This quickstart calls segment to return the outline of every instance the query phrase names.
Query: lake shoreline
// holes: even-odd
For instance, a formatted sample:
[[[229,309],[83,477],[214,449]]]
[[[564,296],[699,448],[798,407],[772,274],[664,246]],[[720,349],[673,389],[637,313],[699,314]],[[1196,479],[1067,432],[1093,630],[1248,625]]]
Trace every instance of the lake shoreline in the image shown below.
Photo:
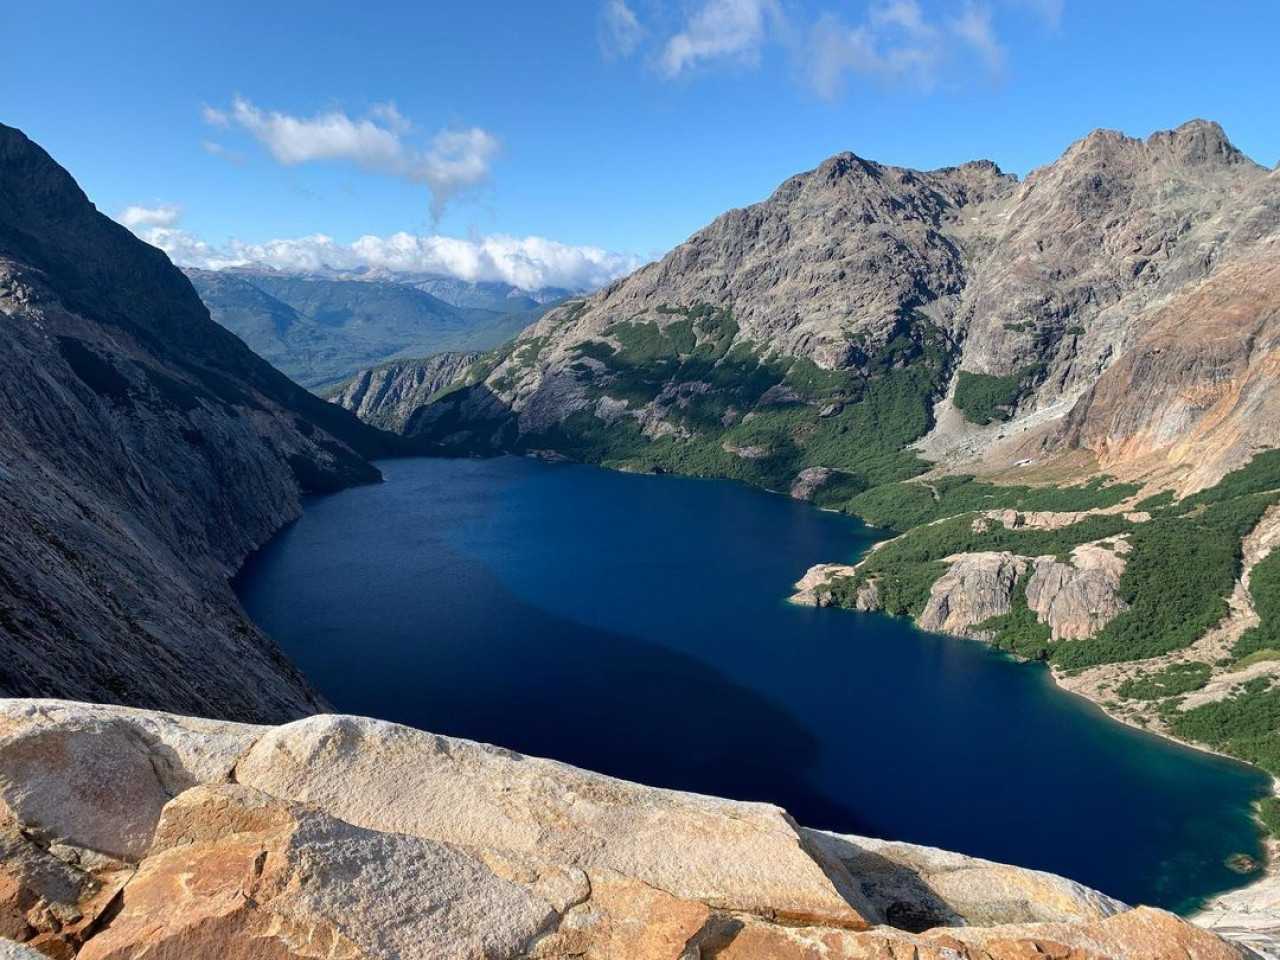
[[[1223,820],[1217,820],[1220,805],[1247,779],[1232,773],[1198,775],[1194,763],[1157,753],[1152,760],[1120,759],[1127,752],[1143,756],[1114,735],[1096,733],[1097,720],[1081,719],[1078,709],[1052,703],[1041,706],[1042,690],[1051,685],[1023,684],[1017,670],[995,668],[992,679],[983,665],[991,658],[948,654],[953,639],[920,647],[920,653],[907,653],[903,628],[856,626],[852,638],[864,641],[849,645],[850,627],[834,618],[799,625],[787,614],[782,622],[759,626],[765,636],[747,653],[763,663],[779,658],[778,639],[793,634],[795,661],[782,656],[781,661],[800,664],[833,652],[832,669],[818,685],[816,702],[822,702],[821,690],[829,686],[828,701],[843,705],[820,722],[839,718],[835,729],[811,726],[819,717],[798,705],[812,699],[807,693],[798,701],[773,701],[786,711],[775,720],[761,721],[755,708],[745,715],[738,706],[728,716],[751,717],[763,740],[749,728],[717,733],[696,715],[683,718],[680,737],[704,741],[704,761],[716,760],[728,773],[745,768],[733,761],[744,740],[751,741],[753,757],[791,722],[788,713],[825,738],[834,759],[851,752],[861,757],[860,763],[877,763],[878,754],[902,755],[894,745],[904,734],[877,738],[869,754],[848,733],[867,721],[858,719],[869,709],[877,717],[875,701],[905,711],[938,753],[960,758],[989,750],[995,769],[1017,770],[1018,792],[1056,789],[1062,762],[1084,756],[1075,729],[1079,727],[1098,742],[1087,750],[1104,750],[1091,765],[1090,777],[1141,791],[1142,804],[1167,796],[1171,810],[1183,809],[1176,828],[1157,827],[1152,835],[1138,822],[1123,824],[1142,816],[1138,806],[1114,823],[1111,832],[1146,844],[1146,852],[1123,865],[1100,857],[1110,841],[1092,831],[1086,844],[1068,839],[1088,827],[1082,822],[1056,836],[1046,836],[1034,826],[1039,813],[992,810],[987,803],[976,820],[959,814],[940,823],[921,793],[905,808],[899,800],[885,806],[885,797],[898,794],[912,782],[946,775],[950,760],[939,770],[903,769],[897,783],[869,790],[865,778],[855,775],[858,765],[845,765],[838,774],[828,767],[819,775],[807,772],[786,787],[786,777],[759,770],[752,783],[720,784],[713,782],[676,783],[663,771],[637,772],[636,764],[646,762],[623,743],[611,754],[624,768],[605,769],[573,743],[573,737],[597,736],[590,732],[543,740],[541,745],[492,727],[491,718],[477,714],[477,724],[443,707],[416,716],[381,700],[382,690],[384,666],[392,662],[409,686],[436,670],[389,658],[375,648],[367,663],[352,664],[344,652],[341,623],[311,629],[290,622],[297,618],[317,615],[306,598],[315,590],[308,588],[278,590],[276,602],[279,628],[263,621],[261,604],[241,596],[254,618],[342,712],[371,715],[443,733],[480,739],[637,781],[729,797],[749,797],[783,805],[804,822],[827,827],[828,814],[814,811],[811,800],[843,799],[861,816],[871,817],[865,834],[961,850],[971,855],[1048,870],[1136,902],[1176,903],[1199,902],[1218,896],[1198,890],[1233,890],[1233,881],[1223,878],[1220,858],[1236,848],[1261,853],[1253,842],[1241,847],[1243,832],[1252,829],[1247,818],[1222,807]],[[351,608],[363,607],[366,618],[383,606],[384,598],[400,603],[408,594],[446,596],[410,568],[401,569],[400,557],[412,564],[433,547],[414,537],[437,537],[439,523],[454,524],[458,513],[476,512],[487,523],[497,505],[501,527],[478,530],[467,525],[451,543],[466,558],[498,562],[509,587],[516,583],[537,584],[540,589],[516,591],[520,597],[544,613],[570,617],[576,624],[605,623],[611,611],[601,620],[600,608],[612,608],[623,595],[657,595],[664,590],[659,582],[635,583],[630,569],[639,561],[646,577],[668,575],[654,572],[683,565],[678,593],[700,595],[697,624],[684,622],[685,648],[710,664],[740,663],[744,628],[759,632],[757,622],[774,616],[753,608],[778,603],[777,586],[785,582],[794,560],[790,551],[801,550],[800,557],[844,555],[854,562],[888,533],[836,512],[821,510],[782,494],[769,498],[777,507],[755,498],[764,491],[746,484],[708,485],[687,483],[695,478],[672,476],[673,484],[655,484],[650,480],[621,486],[607,477],[623,475],[619,471],[558,467],[545,472],[524,470],[518,457],[501,466],[488,458],[422,458],[420,466],[399,458],[385,462],[388,483],[307,501],[303,520],[289,527],[273,546],[264,550],[238,586],[263,597],[263,570],[277,564],[282,542],[312,543],[301,562],[318,567],[318,575],[304,576],[299,583],[331,585],[311,602],[332,603],[329,595],[364,583],[358,567],[350,571],[355,585],[336,582],[330,572],[334,558],[341,554],[343,574],[347,576],[350,549],[368,547],[377,575],[361,590],[351,589]],[[524,699],[538,679],[521,675],[521,661],[504,657],[499,637],[494,650],[488,643],[493,630],[480,621],[505,614],[463,595],[445,599],[466,615],[461,629],[482,631],[472,639],[431,622],[425,635],[445,638],[460,650],[472,644],[482,674],[467,674],[462,680],[492,685],[493,664],[508,663],[510,670],[498,670],[497,684],[517,683]],[[582,570],[588,572],[593,586],[589,596],[544,597],[540,578],[551,574],[537,571],[548,561],[553,565],[576,564],[580,576],[565,578],[582,585]],[[653,637],[663,622],[674,626],[684,614],[661,605],[636,608],[648,626],[631,635]],[[588,530],[565,536],[564,516],[595,516],[609,531],[609,544],[594,544]],[[488,589],[467,566],[442,555],[438,572],[469,589]],[[1066,734],[1062,757],[1032,759],[1024,755],[1029,744],[1045,742],[1046,729]],[[1200,851],[1211,855],[1184,877],[1170,876],[1158,860],[1164,850],[1170,857],[1191,856]],[[1179,775],[1179,782],[1202,781],[1202,785],[1175,788],[1174,793],[1158,792],[1145,769],[1176,771],[1188,765],[1187,776]],[[412,698],[426,702],[459,694],[447,689],[449,674],[442,674],[425,687],[433,692]],[[1014,708],[1030,721],[1025,730],[1008,733],[1003,722],[990,716]],[[699,680],[697,700],[676,696],[686,706],[710,696],[723,698],[720,707],[727,710],[738,693],[709,691]],[[354,674],[380,697],[376,701],[353,699],[345,688]],[[911,688],[934,689],[941,680],[946,687],[925,697],[929,704],[918,709],[901,697]],[[734,552],[745,561],[723,569],[726,534],[745,538]],[[330,550],[311,541],[336,522],[346,534],[331,530],[342,550]],[[641,529],[646,540],[656,540],[651,557],[625,537],[636,535],[626,524]],[[864,686],[874,701],[869,708],[857,708],[853,692]],[[1206,823],[1223,822],[1223,833],[1219,838],[1200,837]],[[808,797],[808,812],[797,812],[797,784],[800,791],[821,791]],[[463,657],[463,653],[415,650],[412,657]],[[1072,805],[1068,796],[1052,802],[1044,814],[1061,818],[1068,810],[1053,813],[1052,808]],[[747,606],[755,612],[737,626],[724,622],[744,619],[732,611]],[[380,537],[367,523],[393,517]],[[747,690],[759,681],[763,692],[770,690],[773,677],[750,679]],[[974,718],[971,698],[993,705]],[[895,676],[898,681],[887,688],[871,676]],[[550,540],[538,531],[550,522],[558,532]],[[760,554],[759,544],[767,540],[774,544],[767,559]],[[542,649],[538,659],[555,661],[554,649]],[[727,735],[732,735],[738,746],[714,746]],[[610,657],[631,656],[625,646],[611,651]],[[588,556],[579,556],[580,541],[588,541]],[[360,628],[382,633],[381,626],[362,623]],[[590,669],[598,654],[591,654],[590,661],[574,660]],[[925,732],[948,716],[934,736]],[[537,671],[544,665],[531,660],[525,667]],[[806,688],[816,679],[803,670]],[[706,763],[689,765],[701,775]],[[1148,863],[1147,880],[1141,880],[1143,863]],[[1216,873],[1219,880],[1205,883],[1206,875]],[[1151,843],[1169,829],[1169,839]],[[575,697],[585,689],[575,680]],[[519,702],[509,702],[503,709],[515,710]],[[558,633],[565,626],[548,620]],[[858,832],[857,826],[844,826],[845,832]],[[633,630],[624,623],[612,629]],[[679,543],[680,549],[672,553],[670,544]],[[589,552],[601,547],[599,558]],[[386,552],[393,540],[400,545]],[[708,629],[720,636],[703,636]],[[475,498],[476,482],[482,497]],[[680,641],[666,644],[679,649]],[[648,531],[656,526],[666,533]],[[930,676],[915,676],[922,669]]]
[[[1280,533],[1280,508],[1272,507],[1244,539],[1242,563],[1222,621],[1189,646],[1156,657],[1092,666],[1071,673],[1049,663],[1049,673],[1055,687],[1089,702],[1111,720],[1181,746],[1239,764],[1268,778],[1272,796],[1280,796],[1280,780],[1261,767],[1206,744],[1180,737],[1157,708],[1155,700],[1117,699],[1122,684],[1184,662],[1206,662],[1216,665],[1204,689],[1192,692],[1187,698],[1193,707],[1224,698],[1234,686],[1256,676],[1276,675],[1277,664],[1267,661],[1233,673],[1230,667],[1217,668],[1230,660],[1231,650],[1245,630],[1259,623],[1248,589],[1250,571],[1267,555],[1266,542]],[[866,554],[853,564],[819,564],[811,567],[797,584],[790,601],[808,605],[829,604],[841,607],[851,601],[846,597],[842,603],[833,596],[829,585],[833,579],[856,577]],[[1257,888],[1275,886],[1276,908],[1280,911],[1280,837],[1274,837],[1264,823],[1256,802],[1251,815],[1264,842],[1260,876],[1207,902]],[[857,610],[882,614],[873,586],[869,591],[858,591]],[[944,630],[935,632],[948,638],[983,643],[983,638]],[[1124,503],[1090,512],[1105,513],[1135,508]],[[1280,948],[1280,919],[1273,932]],[[904,618],[915,624],[914,616]]]
[[[1249,925],[1250,918],[1257,914],[1250,902],[1256,898],[1272,897],[1280,903],[1280,840],[1271,836],[1260,816],[1255,803],[1252,817],[1263,838],[1264,857],[1260,875],[1235,887],[1209,897],[1197,908],[1182,914],[1196,923],[1203,917],[1212,929],[1223,930],[1259,929]],[[1109,719],[1135,730],[1242,766],[1270,778],[1272,794],[1280,796],[1280,781],[1258,766],[1207,745],[1178,736],[1162,723],[1150,724],[1138,721],[1141,715],[1115,709],[1113,700],[1092,684],[1085,682],[1052,665],[1047,665],[1049,675],[1055,687],[1088,703]],[[854,564],[816,564],[794,585],[797,591],[788,598],[789,602],[802,606],[824,605],[816,591],[829,576],[849,576],[861,561],[860,557]],[[1120,681],[1138,676],[1151,667],[1150,661],[1130,661],[1091,670],[1109,669],[1108,681]],[[1280,921],[1274,921],[1262,931],[1268,945],[1280,947]],[[984,644],[982,640],[960,634],[931,631],[950,641]],[[894,616],[877,610],[861,611],[878,616]],[[1033,662],[1005,653],[1009,659],[1022,663]],[[915,625],[914,618],[906,617],[908,621]]]

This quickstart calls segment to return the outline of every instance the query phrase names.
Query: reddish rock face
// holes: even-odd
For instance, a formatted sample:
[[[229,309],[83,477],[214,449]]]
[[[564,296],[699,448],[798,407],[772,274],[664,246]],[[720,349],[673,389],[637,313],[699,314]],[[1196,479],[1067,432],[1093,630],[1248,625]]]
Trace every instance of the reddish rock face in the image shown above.
[[[1119,474],[1168,476],[1182,493],[1213,485],[1225,473],[1245,463],[1257,450],[1280,446],[1280,239],[1275,239],[1220,267],[1203,284],[1173,298],[1157,312],[1130,350],[1082,397],[1065,424],[1062,441],[1086,447],[1096,453],[1102,470]]]

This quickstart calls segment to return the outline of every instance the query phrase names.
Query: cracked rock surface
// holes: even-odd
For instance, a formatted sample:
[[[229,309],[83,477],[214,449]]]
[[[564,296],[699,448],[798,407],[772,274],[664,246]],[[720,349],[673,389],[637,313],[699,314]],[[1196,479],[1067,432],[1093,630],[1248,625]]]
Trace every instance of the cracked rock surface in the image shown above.
[[[802,829],[781,808],[650,788],[492,747],[362,718],[323,715],[277,727],[258,727],[60,701],[10,700],[0,704],[0,958],[237,958],[241,960],[448,958],[695,960],[702,958],[867,958],[1180,957],[1213,960],[1249,956],[1244,949],[1162,911],[1127,906],[1065,879],[917,846]]]

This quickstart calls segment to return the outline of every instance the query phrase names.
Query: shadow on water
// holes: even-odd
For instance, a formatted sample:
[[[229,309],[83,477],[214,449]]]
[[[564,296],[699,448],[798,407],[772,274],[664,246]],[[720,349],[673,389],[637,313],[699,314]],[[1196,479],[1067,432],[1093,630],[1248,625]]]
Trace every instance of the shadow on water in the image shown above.
[[[782,602],[790,583],[813,562],[852,559],[881,536],[854,521],[734,485],[675,478],[656,479],[514,460],[387,462],[387,484],[313,499],[303,517],[252,558],[235,583],[246,608],[340,711],[370,715],[554,758],[639,782],[782,804],[805,825],[919,842],[1062,873],[1126,899],[1180,908],[1244,880],[1224,865],[1232,853],[1261,853],[1248,806],[1268,785],[1258,773],[1124,727],[1054,686],[1044,669],[1011,662],[978,645],[919,632],[902,620],[839,611],[797,609]]]
[[[310,532],[305,517],[251,557],[233,583],[242,599],[340,712],[384,718],[437,733],[498,744],[527,754],[562,759],[588,769],[652,785],[777,804],[804,814],[809,825],[837,824],[850,833],[863,828],[856,812],[807,786],[820,749],[816,737],[776,704],[690,655],[617,632],[595,629],[545,612],[520,601],[480,564],[462,557],[438,540],[432,543],[429,586],[416,577],[421,570],[399,564],[379,575],[367,556],[351,555],[356,540],[346,540],[346,556],[318,590],[287,588],[281,597],[274,573],[294,561],[294,537]],[[309,513],[323,513],[334,497],[313,498]],[[417,610],[429,606],[431,619],[384,614]],[[470,509],[450,512],[450,528],[470,518]]]

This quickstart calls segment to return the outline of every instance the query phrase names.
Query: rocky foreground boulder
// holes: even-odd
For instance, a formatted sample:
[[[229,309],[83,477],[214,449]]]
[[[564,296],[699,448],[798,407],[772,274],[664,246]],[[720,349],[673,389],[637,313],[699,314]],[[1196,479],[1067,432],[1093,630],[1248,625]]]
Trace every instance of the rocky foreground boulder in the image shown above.
[[[323,715],[277,727],[259,727],[49,700],[0,701],[0,958],[240,958],[244,960],[416,958],[670,958],[935,958],[1120,957],[1239,958],[1250,952],[1161,910],[1132,908],[1062,878],[922,847],[825,833],[801,828],[780,808],[649,788],[504,750],[367,719]]]

